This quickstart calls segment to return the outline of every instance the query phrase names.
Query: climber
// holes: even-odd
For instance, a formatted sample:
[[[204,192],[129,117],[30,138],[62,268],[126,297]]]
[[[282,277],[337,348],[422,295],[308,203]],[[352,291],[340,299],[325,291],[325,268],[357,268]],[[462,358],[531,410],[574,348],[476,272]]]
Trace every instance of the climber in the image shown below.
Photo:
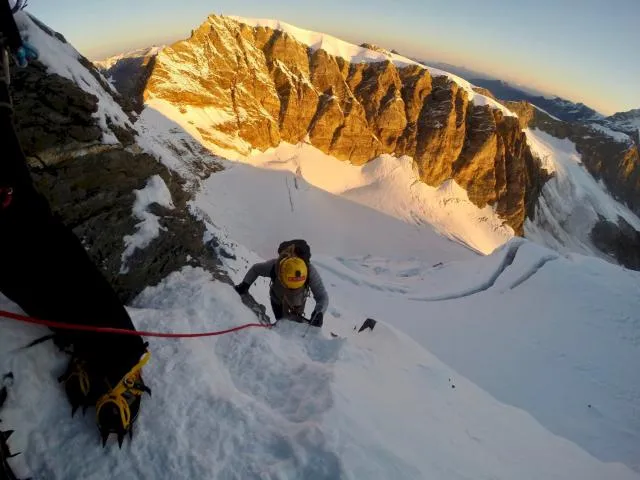
[[[328,296],[318,271],[310,262],[311,255],[309,246],[306,241],[297,239],[281,243],[278,249],[278,257],[252,266],[241,283],[235,286],[236,291],[241,295],[246,294],[253,283],[258,277],[267,277],[271,278],[270,295],[271,304],[276,321],[285,318],[297,321],[303,320],[305,304],[310,291],[316,303],[309,321],[310,326],[322,327],[324,314],[328,306]]]
[[[80,241],[52,210],[47,199],[36,190],[12,119],[13,111],[10,93],[10,56],[18,67],[27,67],[29,62],[36,59],[38,51],[22,40],[7,0],[0,0],[0,36],[4,78],[0,83],[0,128],[3,151],[0,164],[0,291],[30,316],[70,324],[135,329],[130,317],[112,287],[90,258]],[[141,369],[150,356],[141,336],[123,336],[74,331],[54,331],[54,341],[70,355],[67,372],[60,378],[74,413],[77,408],[95,406],[97,424],[104,444],[111,433],[115,433],[121,446],[125,434],[131,435],[133,425],[138,415],[142,394],[149,391],[142,380]]]

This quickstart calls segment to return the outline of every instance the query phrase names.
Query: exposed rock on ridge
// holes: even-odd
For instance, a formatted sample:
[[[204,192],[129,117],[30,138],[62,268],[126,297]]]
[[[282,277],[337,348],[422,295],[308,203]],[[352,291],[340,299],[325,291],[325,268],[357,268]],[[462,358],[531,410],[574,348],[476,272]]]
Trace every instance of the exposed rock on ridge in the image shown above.
[[[563,139],[567,138],[575,144],[585,166],[596,179],[600,179],[604,182],[612,196],[628,206],[636,215],[640,215],[640,154],[637,145],[612,141],[609,136],[591,128],[587,125],[577,122],[563,122],[555,120],[544,113],[536,109],[526,102],[504,102],[508,107],[519,115],[524,127],[537,128],[555,137]]]
[[[296,143],[308,138],[313,145],[328,154],[357,165],[365,163],[383,153],[412,156],[416,162],[421,180],[435,187],[451,177],[468,191],[470,199],[480,207],[492,204],[517,234],[521,234],[531,190],[537,191],[545,179],[530,152],[516,117],[507,117],[501,111],[470,103],[467,91],[446,77],[432,77],[427,70],[417,66],[398,67],[392,63],[350,63],[319,49],[314,51],[284,32],[263,27],[254,28],[225,17],[212,16],[188,38],[163,50],[157,57],[144,92],[144,101],[163,100],[183,109],[196,108],[217,112],[210,125],[199,130],[205,140],[220,147],[247,153],[253,148],[262,150],[276,146],[282,141]]]
[[[11,89],[14,107],[14,122],[36,186],[48,199],[53,209],[81,240],[91,258],[118,292],[122,301],[128,303],[147,286],[155,284],[172,272],[188,264],[205,268],[221,279],[231,282],[220,267],[214,246],[203,243],[205,228],[203,222],[193,218],[187,206],[190,197],[184,186],[184,180],[149,155],[141,152],[141,148],[135,144],[133,133],[112,125],[108,127],[119,137],[120,144],[101,144],[103,133],[95,115],[98,108],[98,98],[86,92],[70,80],[48,72],[43,64],[34,62],[24,69],[13,68]],[[152,175],[159,175],[169,188],[175,208],[169,211],[157,205],[151,207],[165,229],[143,250],[138,249],[128,261],[129,273],[120,275],[124,237],[134,233],[137,220],[131,215],[135,198],[134,191],[143,188]],[[38,27],[62,42],[62,37],[37,21]],[[93,68],[85,58],[79,58],[78,62],[87,68]]]

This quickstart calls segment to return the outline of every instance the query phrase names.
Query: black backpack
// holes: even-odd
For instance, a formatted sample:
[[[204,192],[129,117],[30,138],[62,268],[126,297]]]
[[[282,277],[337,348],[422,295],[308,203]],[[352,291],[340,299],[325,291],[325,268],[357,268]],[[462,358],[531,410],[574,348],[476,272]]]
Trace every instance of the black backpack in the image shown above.
[[[306,241],[302,239],[295,239],[282,242],[278,248],[278,255],[281,256],[287,252],[293,246],[293,253],[297,256],[304,260],[307,265],[309,265],[311,256],[311,252],[310,247]]]

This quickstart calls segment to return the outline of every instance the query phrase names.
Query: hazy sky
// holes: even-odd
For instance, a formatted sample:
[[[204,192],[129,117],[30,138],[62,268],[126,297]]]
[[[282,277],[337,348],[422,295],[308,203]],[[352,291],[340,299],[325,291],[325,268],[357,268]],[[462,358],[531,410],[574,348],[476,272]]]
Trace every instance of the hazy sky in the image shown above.
[[[443,61],[477,70],[584,103],[606,114],[640,107],[640,0],[457,0],[452,2],[440,0],[318,0],[311,2],[300,0],[208,0],[29,0],[28,10],[67,38],[83,54],[93,59],[152,44],[165,43],[185,37],[211,13],[279,19],[303,28],[329,33],[355,43],[369,42],[396,49],[408,56]]]

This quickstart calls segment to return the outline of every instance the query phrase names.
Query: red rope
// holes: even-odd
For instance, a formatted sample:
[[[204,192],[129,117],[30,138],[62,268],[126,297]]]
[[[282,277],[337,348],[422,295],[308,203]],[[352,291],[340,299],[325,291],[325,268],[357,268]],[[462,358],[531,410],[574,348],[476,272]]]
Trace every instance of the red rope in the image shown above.
[[[0,310],[0,317],[11,319],[26,323],[44,326],[52,328],[68,330],[85,331],[100,333],[127,335],[149,337],[174,338],[191,338],[217,336],[234,332],[253,327],[269,328],[272,326],[258,323],[252,323],[246,324],[220,331],[197,333],[172,333],[154,332],[138,331],[107,327],[97,327],[85,325],[78,325],[38,319],[6,311]]]

